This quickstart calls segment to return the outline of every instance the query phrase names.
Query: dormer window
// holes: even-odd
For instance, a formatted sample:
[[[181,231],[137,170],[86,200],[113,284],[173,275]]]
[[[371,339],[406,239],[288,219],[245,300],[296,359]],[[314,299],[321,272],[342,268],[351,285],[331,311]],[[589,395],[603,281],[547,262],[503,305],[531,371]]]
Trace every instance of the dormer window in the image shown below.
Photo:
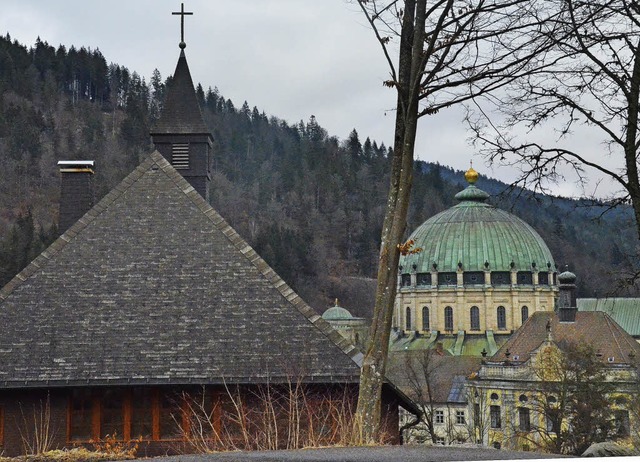
[[[189,169],[189,143],[174,143],[172,146],[172,166],[176,169]]]

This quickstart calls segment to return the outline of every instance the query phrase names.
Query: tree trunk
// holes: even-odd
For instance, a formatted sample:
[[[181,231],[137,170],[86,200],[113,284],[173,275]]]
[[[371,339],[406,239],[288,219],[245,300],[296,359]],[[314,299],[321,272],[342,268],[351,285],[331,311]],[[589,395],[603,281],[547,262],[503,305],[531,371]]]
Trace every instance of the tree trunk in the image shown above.
[[[397,285],[397,270],[399,259],[399,245],[403,242],[412,181],[414,149],[418,116],[418,101],[421,72],[424,66],[423,59],[426,0],[406,0],[402,26],[398,72],[398,82],[394,82],[398,93],[395,132],[390,185],[381,239],[374,313],[367,346],[361,371],[359,395],[355,421],[356,426],[354,435],[359,443],[374,443],[379,435],[381,415],[381,397],[387,358],[391,324]]]
[[[627,122],[627,126],[625,142],[625,164],[627,175],[627,189],[629,193],[629,198],[633,208],[636,221],[637,236],[640,240],[640,183],[638,175],[637,158],[637,150],[636,143],[638,131],[638,119],[640,88],[640,43],[638,43],[635,50],[634,64],[629,87]]]

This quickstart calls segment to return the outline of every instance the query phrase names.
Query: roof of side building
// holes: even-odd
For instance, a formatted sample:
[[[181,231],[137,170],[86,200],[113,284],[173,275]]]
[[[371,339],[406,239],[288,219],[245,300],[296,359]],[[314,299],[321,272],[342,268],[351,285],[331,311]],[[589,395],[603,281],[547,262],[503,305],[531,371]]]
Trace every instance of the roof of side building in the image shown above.
[[[0,291],[0,324],[4,333],[0,337],[0,387],[87,384],[238,383],[293,378],[325,382],[358,382],[361,353],[334,330],[288,286],[159,153],[155,152]]]

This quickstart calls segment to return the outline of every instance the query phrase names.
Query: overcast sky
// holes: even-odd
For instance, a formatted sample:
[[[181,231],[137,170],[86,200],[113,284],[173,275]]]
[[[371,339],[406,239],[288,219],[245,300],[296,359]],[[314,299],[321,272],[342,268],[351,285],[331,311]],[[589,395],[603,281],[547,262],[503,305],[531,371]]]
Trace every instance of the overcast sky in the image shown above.
[[[186,0],[184,9],[195,14],[185,18],[186,53],[193,79],[205,88],[216,87],[238,107],[246,100],[250,105],[292,123],[307,121],[312,114],[331,136],[345,139],[354,127],[363,143],[366,137],[392,146],[394,119],[395,92],[381,85],[390,76],[380,48],[356,4],[346,0]],[[57,2],[41,0],[3,0],[0,18],[0,33],[9,32],[12,38],[30,47],[38,37],[52,45],[98,48],[107,60],[137,72],[148,81],[155,67],[160,71],[163,79],[172,74],[179,54],[180,18],[170,13],[180,10],[180,2],[173,0],[113,0],[107,1],[67,0]],[[480,158],[473,157],[473,147],[469,146],[461,110],[449,109],[420,121],[416,154],[418,158],[465,170],[473,158],[474,167],[482,173],[505,181],[511,180],[512,174],[507,168],[488,168]],[[563,194],[576,194],[569,181],[556,190]]]

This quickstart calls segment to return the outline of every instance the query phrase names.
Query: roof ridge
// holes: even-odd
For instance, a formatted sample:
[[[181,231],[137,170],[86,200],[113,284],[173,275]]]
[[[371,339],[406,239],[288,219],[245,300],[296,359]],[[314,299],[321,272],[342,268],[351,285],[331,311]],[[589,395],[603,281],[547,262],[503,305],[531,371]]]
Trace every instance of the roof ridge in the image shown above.
[[[119,197],[141,176],[144,169],[153,162],[151,155],[142,162],[97,203],[34,259],[22,270],[18,273],[6,284],[0,290],[0,302],[5,300],[18,287],[39,269],[43,267],[81,232],[88,225],[103,212],[107,209],[108,205],[114,201]]]

